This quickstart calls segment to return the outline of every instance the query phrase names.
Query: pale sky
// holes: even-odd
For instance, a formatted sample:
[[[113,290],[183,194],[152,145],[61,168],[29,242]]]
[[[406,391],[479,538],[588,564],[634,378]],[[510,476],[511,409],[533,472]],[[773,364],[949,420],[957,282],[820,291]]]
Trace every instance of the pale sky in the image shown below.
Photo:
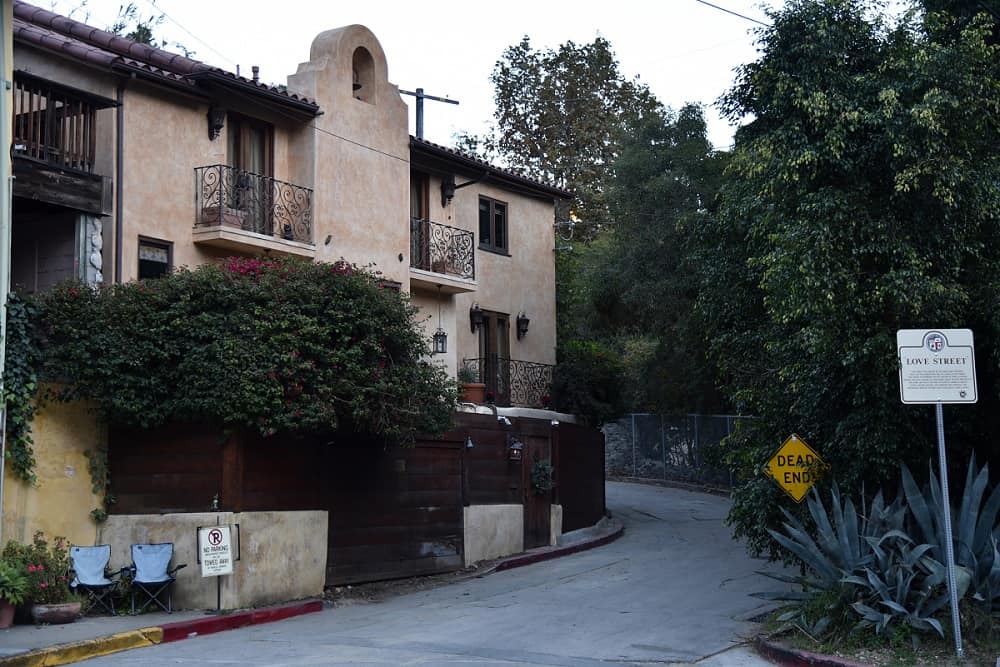
[[[379,40],[387,56],[390,81],[409,91],[421,86],[429,94],[460,100],[459,106],[425,101],[425,139],[448,145],[459,130],[482,135],[493,117],[494,101],[489,76],[502,51],[528,34],[535,48],[554,48],[569,40],[585,44],[599,35],[611,42],[625,77],[639,76],[663,103],[675,109],[690,101],[706,105],[710,139],[718,149],[731,146],[733,130],[711,106],[732,83],[734,67],[757,58],[753,31],[759,25],[692,0],[579,0],[572,2],[511,0],[495,5],[459,2],[374,0],[332,1],[284,0],[277,2],[222,0],[134,0],[141,15],[167,14],[156,35],[185,45],[197,59],[234,72],[238,63],[242,75],[249,77],[251,65],[259,65],[263,81],[281,84],[307,58],[312,39],[323,30],[357,23],[369,27]],[[104,29],[113,23],[122,0],[33,0],[35,4],[66,15],[76,7],[73,17]],[[713,4],[761,21],[768,21],[760,6],[773,0],[712,0]],[[410,108],[410,132],[415,131],[412,97],[402,96]]]

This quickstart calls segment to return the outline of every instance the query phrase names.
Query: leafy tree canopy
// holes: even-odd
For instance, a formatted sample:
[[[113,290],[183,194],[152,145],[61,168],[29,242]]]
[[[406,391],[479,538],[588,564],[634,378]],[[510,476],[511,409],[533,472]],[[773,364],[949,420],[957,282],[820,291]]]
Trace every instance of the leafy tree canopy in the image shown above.
[[[575,193],[576,199],[557,213],[559,221],[567,221],[570,210],[578,221],[598,224],[608,220],[602,191],[610,166],[616,158],[626,129],[633,126],[641,119],[659,111],[660,105],[644,83],[625,78],[619,70],[617,60],[609,42],[599,37],[589,44],[564,43],[556,49],[535,49],[526,35],[519,43],[507,48],[493,70],[491,79],[494,89],[496,126],[486,138],[464,137],[465,148],[480,148],[486,157],[497,158],[528,176],[550,182]]]
[[[1000,130],[1000,53],[992,38],[996,22],[989,12],[959,15],[915,12],[892,24],[879,3],[862,0],[792,0],[771,13],[773,25],[760,31],[761,59],[742,67],[722,105],[733,119],[753,119],[738,133],[718,216],[703,229],[700,303],[713,353],[727,381],[727,389],[744,413],[757,416],[728,441],[728,461],[741,475],[730,520],[755,552],[774,550],[765,529],[778,526],[782,496],[760,467],[789,432],[798,432],[832,464],[834,478],[849,494],[896,478],[899,463],[921,464],[934,455],[933,410],[900,404],[894,334],[899,328],[970,327],[976,335],[980,404],[945,411],[951,459],[957,467],[1000,426],[997,363],[1000,359],[1000,318],[995,287],[1000,277],[1000,154],[995,150]]]
[[[415,308],[393,289],[383,289],[378,275],[342,262],[334,264],[235,258],[223,266],[205,265],[157,279],[93,289],[75,284],[64,285],[40,297],[46,376],[66,380],[71,396],[94,400],[107,421],[150,428],[171,420],[208,420],[229,428],[256,428],[266,436],[278,432],[367,434],[388,443],[408,444],[418,434],[447,430],[455,399],[453,384],[440,367],[428,363],[426,343],[414,321]]]

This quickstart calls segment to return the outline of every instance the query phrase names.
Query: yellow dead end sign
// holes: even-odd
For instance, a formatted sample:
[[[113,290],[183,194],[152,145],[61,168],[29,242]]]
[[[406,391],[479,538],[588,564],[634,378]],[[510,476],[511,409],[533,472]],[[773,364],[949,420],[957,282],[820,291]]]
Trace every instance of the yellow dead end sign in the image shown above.
[[[766,464],[765,471],[795,502],[801,502],[815,482],[829,467],[809,445],[795,434],[791,434]]]

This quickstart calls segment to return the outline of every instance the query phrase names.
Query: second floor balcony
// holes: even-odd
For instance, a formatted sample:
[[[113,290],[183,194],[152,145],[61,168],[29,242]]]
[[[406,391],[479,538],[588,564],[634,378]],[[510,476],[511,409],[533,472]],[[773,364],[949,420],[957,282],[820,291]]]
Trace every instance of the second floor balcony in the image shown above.
[[[410,254],[411,282],[426,287],[440,288],[443,293],[455,293],[472,291],[476,289],[474,234],[470,231],[463,230],[427,220],[413,218],[410,227]]]
[[[196,206],[195,242],[245,252],[266,250],[312,258],[315,253],[312,222],[312,190],[307,188],[225,165],[212,165],[195,168]]]
[[[464,359],[462,363],[481,382],[486,385],[487,398],[500,407],[550,408],[551,393],[554,365],[505,358],[494,355],[485,357]]]

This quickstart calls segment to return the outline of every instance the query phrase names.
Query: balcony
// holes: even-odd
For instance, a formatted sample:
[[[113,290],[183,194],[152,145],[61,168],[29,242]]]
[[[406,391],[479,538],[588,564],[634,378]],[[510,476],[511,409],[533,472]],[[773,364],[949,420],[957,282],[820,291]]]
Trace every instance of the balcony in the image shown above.
[[[496,405],[500,407],[513,407],[544,408],[548,406],[554,367],[553,365],[509,359],[495,356],[465,359],[463,363],[486,386],[487,396],[492,395]]]
[[[299,186],[225,165],[212,165],[196,168],[196,222],[192,238],[195,243],[219,247],[229,251],[248,252],[270,251],[276,253],[312,258],[315,254],[312,223],[312,189]]]
[[[411,284],[434,289],[440,288],[441,293],[453,294],[476,290],[475,271],[475,251],[474,236],[472,232],[425,220],[413,218],[410,224],[410,250]]]
[[[97,111],[116,105],[113,100],[65,86],[18,71],[14,77],[12,100],[12,120],[13,194],[21,198],[40,201],[97,215],[109,215],[112,210],[112,180],[94,171],[99,149]]]

